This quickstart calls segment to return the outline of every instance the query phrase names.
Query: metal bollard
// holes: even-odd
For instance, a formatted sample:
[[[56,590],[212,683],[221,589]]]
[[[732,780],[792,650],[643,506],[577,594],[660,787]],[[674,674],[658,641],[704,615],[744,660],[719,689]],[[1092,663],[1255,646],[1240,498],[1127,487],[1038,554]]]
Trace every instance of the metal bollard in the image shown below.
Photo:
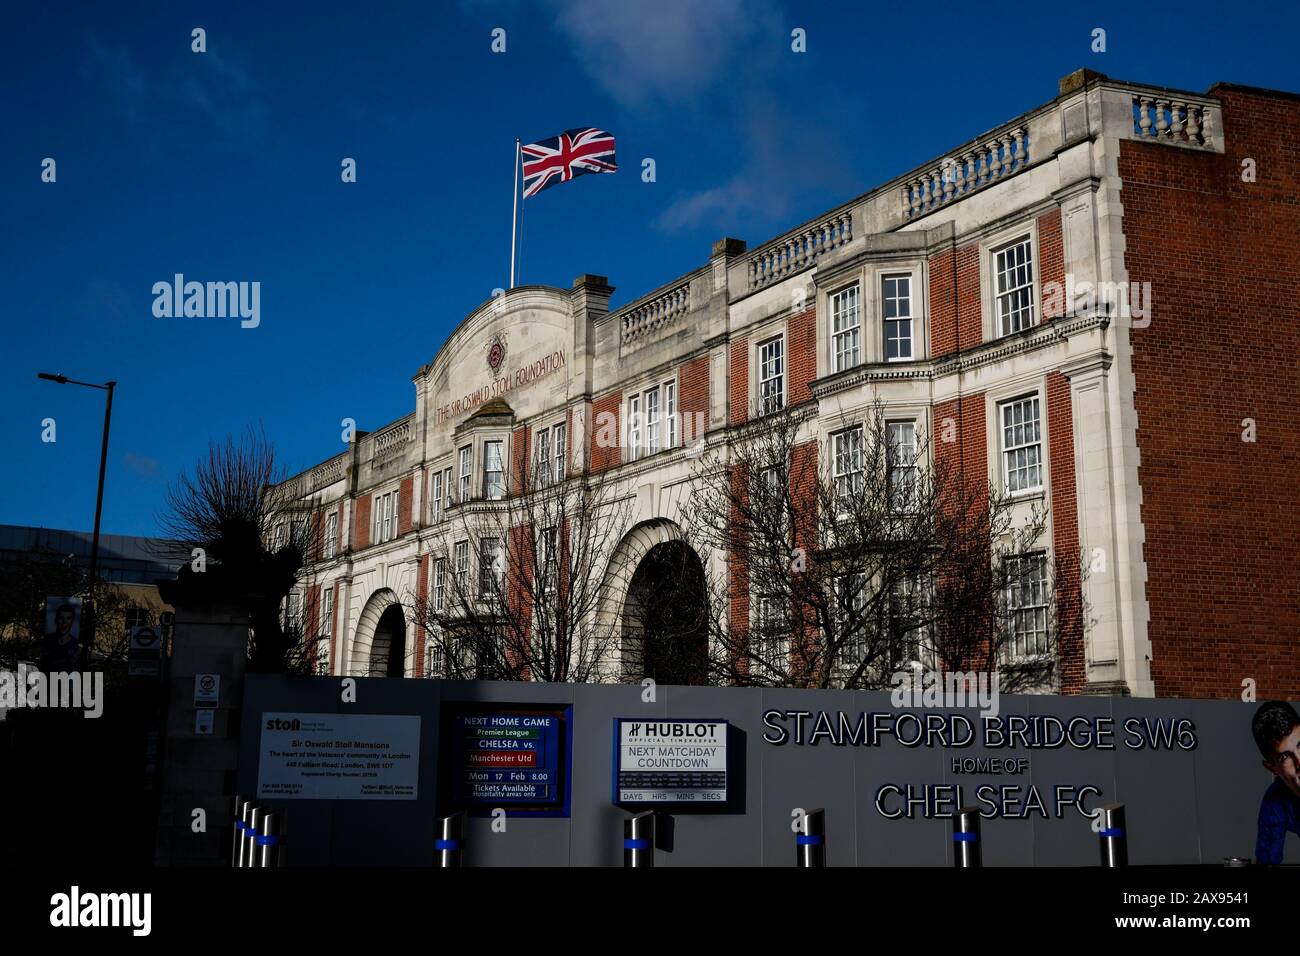
[[[825,848],[825,811],[821,807],[807,812],[803,818],[802,831],[796,834],[796,866],[802,868],[826,867]]]
[[[654,867],[655,824],[655,812],[647,811],[624,820],[624,867],[639,867],[643,868]]]
[[[463,868],[464,840],[465,826],[467,818],[466,812],[462,811],[440,819],[439,835],[435,845],[437,856],[437,866],[441,868]]]
[[[261,834],[266,810],[260,806],[252,804],[244,833],[243,867],[254,867],[258,865],[256,839]]]
[[[1111,868],[1126,867],[1128,862],[1125,807],[1122,803],[1102,807],[1098,810],[1102,818],[1102,828],[1099,832],[1100,840],[1100,856],[1101,866]]]
[[[981,868],[982,858],[980,840],[980,824],[979,807],[968,806],[960,809],[954,818],[953,830],[954,848],[954,867],[959,868]]]
[[[250,800],[245,800],[241,815],[241,824],[237,832],[237,850],[238,858],[235,865],[240,868],[250,866],[251,854],[249,850],[249,840],[248,836],[250,828],[253,824],[253,813],[256,808],[254,803]]]
[[[244,815],[245,807],[249,802],[247,798],[237,795],[234,799],[234,806],[232,840],[232,852],[231,867],[240,867],[240,852],[242,845],[242,835],[244,827]]]
[[[282,809],[276,810],[272,809],[266,811],[263,817],[261,831],[255,840],[255,865],[264,868],[277,868],[286,865],[287,824],[287,810]]]

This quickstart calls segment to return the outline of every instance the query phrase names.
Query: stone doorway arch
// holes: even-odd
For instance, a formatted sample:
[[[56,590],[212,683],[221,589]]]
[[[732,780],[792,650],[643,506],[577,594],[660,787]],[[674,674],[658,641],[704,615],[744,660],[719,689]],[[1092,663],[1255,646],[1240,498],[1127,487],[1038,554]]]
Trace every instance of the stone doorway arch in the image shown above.
[[[349,657],[350,670],[353,676],[405,677],[408,654],[407,623],[403,608],[395,593],[390,588],[383,588],[374,592],[367,601],[358,622]]]

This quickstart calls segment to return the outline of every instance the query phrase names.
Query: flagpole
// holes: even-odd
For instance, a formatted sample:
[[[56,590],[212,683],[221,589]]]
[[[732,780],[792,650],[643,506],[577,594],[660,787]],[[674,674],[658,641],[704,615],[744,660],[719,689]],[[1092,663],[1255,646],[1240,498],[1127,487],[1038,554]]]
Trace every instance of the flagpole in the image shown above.
[[[516,252],[517,240],[518,201],[519,181],[520,140],[516,138],[516,151],[514,173],[514,196],[512,216],[512,238],[510,280],[510,288],[513,289],[515,285]]]

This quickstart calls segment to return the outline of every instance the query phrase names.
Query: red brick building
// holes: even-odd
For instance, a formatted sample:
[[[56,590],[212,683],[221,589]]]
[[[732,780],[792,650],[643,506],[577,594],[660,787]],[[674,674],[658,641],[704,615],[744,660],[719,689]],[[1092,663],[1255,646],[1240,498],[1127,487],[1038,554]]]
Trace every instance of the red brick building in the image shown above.
[[[1063,80],[1056,98],[760,246],[722,239],[701,267],[612,312],[604,277],[581,276],[572,289],[520,286],[474,311],[416,376],[414,413],[352,442],[344,453],[293,479],[292,492],[335,530],[305,581],[334,673],[366,673],[382,639],[390,673],[424,676],[430,669],[421,627],[392,608],[432,594],[486,551],[448,528],[458,509],[492,506],[541,456],[561,455],[557,474],[612,473],[625,485],[633,519],[603,578],[609,601],[597,625],[618,629],[637,567],[659,545],[684,540],[676,519],[690,487],[692,451],[725,448],[739,429],[769,413],[807,409],[801,456],[828,475],[841,465],[844,437],[877,401],[909,436],[953,434],[933,445],[936,455],[958,456],[963,473],[1014,492],[1017,508],[1047,507],[1048,528],[1034,561],[1081,555],[1082,569],[1060,577],[1050,611],[1062,622],[1054,688],[1066,693],[1236,697],[1251,680],[1258,696],[1300,696],[1300,666],[1292,649],[1300,631],[1300,429],[1289,409],[1300,382],[1300,96],[1220,84],[1201,94],[1128,83],[1081,70]],[[756,611],[743,566],[717,568],[731,584],[726,620],[741,629]]]

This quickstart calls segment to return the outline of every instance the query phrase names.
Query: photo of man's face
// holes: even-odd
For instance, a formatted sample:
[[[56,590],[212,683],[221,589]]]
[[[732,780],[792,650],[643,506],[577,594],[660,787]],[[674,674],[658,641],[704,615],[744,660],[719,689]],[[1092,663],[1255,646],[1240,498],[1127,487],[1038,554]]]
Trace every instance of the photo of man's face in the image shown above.
[[[70,608],[60,608],[56,614],[56,632],[62,637],[71,637],[71,632],[75,619],[75,612]]]
[[[1287,735],[1275,744],[1273,757],[1264,761],[1264,766],[1282,781],[1293,794],[1300,796],[1300,725],[1295,725]]]

